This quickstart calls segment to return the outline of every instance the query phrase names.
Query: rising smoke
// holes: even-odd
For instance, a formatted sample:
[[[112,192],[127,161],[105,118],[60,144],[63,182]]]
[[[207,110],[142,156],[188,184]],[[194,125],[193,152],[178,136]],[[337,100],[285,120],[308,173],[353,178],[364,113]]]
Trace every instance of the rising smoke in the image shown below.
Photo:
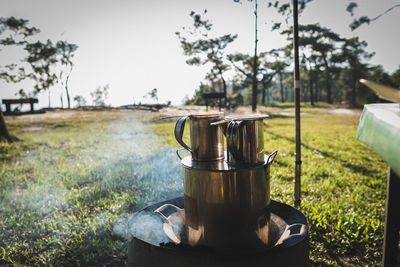
[[[131,218],[132,214],[147,205],[183,195],[182,170],[175,152],[176,148],[168,146],[140,119],[127,116],[112,122],[104,129],[88,125],[77,130],[69,128],[55,130],[55,139],[28,152],[21,158],[17,160],[18,167],[14,171],[4,172],[3,179],[12,181],[12,176],[20,169],[26,173],[26,181],[17,187],[12,184],[2,191],[0,207],[2,218],[0,218],[0,247],[10,252],[14,242],[29,242],[33,244],[38,240],[48,241],[47,247],[67,246],[66,242],[71,239],[71,233],[81,240],[76,253],[86,254],[85,250],[80,251],[79,246],[88,247],[89,252],[93,245],[102,246],[101,241],[105,236],[116,235],[128,241],[133,235],[140,235],[142,225]],[[20,215],[21,224],[17,227],[7,223],[7,216],[15,216]],[[159,217],[145,216],[147,223],[159,223]],[[41,261],[44,265],[54,263],[54,256],[49,256]],[[68,150],[63,147],[58,154],[57,148],[62,146],[71,147],[72,153],[65,155]],[[81,216],[82,209],[86,212]],[[58,132],[63,135],[57,136]],[[155,239],[160,237],[156,234]]]

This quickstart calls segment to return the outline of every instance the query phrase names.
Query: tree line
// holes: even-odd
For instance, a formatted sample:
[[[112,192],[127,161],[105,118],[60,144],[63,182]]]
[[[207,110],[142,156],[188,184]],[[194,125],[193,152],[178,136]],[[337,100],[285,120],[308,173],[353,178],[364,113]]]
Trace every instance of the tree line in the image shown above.
[[[74,54],[78,47],[76,44],[70,43],[64,40],[60,40],[55,42],[49,39],[45,41],[35,39],[35,37],[40,31],[38,28],[30,26],[28,20],[12,17],[0,17],[0,53],[7,53],[10,48],[21,48],[25,53],[25,57],[20,60],[14,60],[13,62],[0,67],[0,78],[7,83],[18,83],[24,80],[30,80],[34,82],[33,88],[28,91],[21,89],[15,94],[23,98],[34,97],[41,92],[47,92],[49,108],[51,105],[50,89],[56,85],[60,85],[61,92],[60,97],[61,107],[63,107],[63,90],[65,93],[67,104],[67,108],[71,109],[71,100],[68,82],[74,66],[73,61]],[[108,96],[109,85],[99,86],[90,94],[94,105],[101,106],[106,106],[105,102]],[[10,134],[7,129],[2,111],[0,110],[0,139],[5,139],[11,142],[19,139]],[[79,95],[72,98],[78,106],[86,105],[86,99]]]
[[[271,30],[277,31],[286,38],[287,42],[285,46],[268,51],[257,53],[257,32],[258,6],[255,0],[254,5],[255,32],[254,45],[254,54],[237,53],[229,54],[225,51],[228,45],[237,39],[237,34],[227,34],[217,37],[209,38],[212,28],[212,23],[206,17],[207,10],[200,14],[192,11],[190,15],[194,24],[187,28],[183,27],[181,32],[176,32],[184,53],[188,57],[187,64],[192,65],[209,65],[210,69],[192,98],[185,103],[203,105],[202,92],[224,92],[226,96],[224,101],[226,106],[246,104],[251,104],[254,112],[256,105],[268,105],[274,102],[293,102],[293,76],[292,72],[293,52],[292,42],[293,28],[282,29],[282,23],[274,23]],[[396,87],[400,87],[400,68],[390,75],[380,65],[376,66],[367,63],[375,54],[367,51],[367,42],[362,40],[357,37],[345,38],[328,28],[316,23],[299,26],[299,37],[301,68],[301,101],[310,102],[312,106],[319,102],[347,104],[351,107],[357,107],[365,103],[380,101],[376,95],[366,87],[358,82],[361,77]],[[356,18],[349,26],[353,31],[364,24],[372,22],[393,9],[398,5],[372,19],[365,17]],[[269,2],[268,6],[276,8],[282,15],[287,16],[290,11],[289,2]],[[357,6],[357,2],[350,2],[347,7],[347,11],[354,15],[353,11]],[[234,69],[235,73],[230,79],[225,78],[227,71]],[[307,3],[312,1],[302,1],[299,8],[304,9]]]

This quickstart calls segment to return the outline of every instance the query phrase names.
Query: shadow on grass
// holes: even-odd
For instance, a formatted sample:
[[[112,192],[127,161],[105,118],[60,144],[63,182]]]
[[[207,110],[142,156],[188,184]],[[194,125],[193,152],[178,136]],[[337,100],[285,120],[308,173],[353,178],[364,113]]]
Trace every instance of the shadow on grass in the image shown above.
[[[359,173],[366,176],[371,174],[378,175],[379,173],[378,171],[374,170],[367,169],[366,167],[352,164],[338,157],[338,156],[328,152],[322,151],[321,150],[314,147],[308,145],[302,142],[301,141],[301,146],[311,151],[319,151],[325,158],[329,158],[338,161],[345,167],[350,169],[354,172]],[[280,135],[279,135],[267,130],[265,130],[267,133],[279,139],[283,139],[290,142],[294,144],[296,143],[294,139],[295,138],[290,138]],[[336,150],[340,151],[340,147]]]
[[[309,103],[301,103],[301,108],[318,108],[331,109],[333,106],[329,104],[318,102],[313,105],[312,105]],[[295,108],[295,103],[293,102],[287,102],[283,103],[277,102],[273,102],[265,106],[266,107],[286,108]]]

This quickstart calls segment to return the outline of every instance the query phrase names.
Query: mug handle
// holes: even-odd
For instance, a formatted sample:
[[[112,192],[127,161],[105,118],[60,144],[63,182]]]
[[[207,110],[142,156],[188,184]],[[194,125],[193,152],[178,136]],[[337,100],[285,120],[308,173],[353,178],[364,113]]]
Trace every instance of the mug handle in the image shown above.
[[[178,120],[175,126],[175,130],[174,131],[175,137],[178,143],[182,146],[187,150],[193,154],[193,152],[191,148],[183,142],[182,137],[183,139],[184,128],[186,119],[190,116],[184,116]]]
[[[232,130],[234,141],[233,139],[233,143],[235,148],[236,157],[238,161],[243,161],[242,140],[239,140],[239,130],[242,126],[244,122],[242,121],[236,121],[234,126]],[[240,145],[239,143],[240,141]],[[239,150],[238,148],[239,146]]]
[[[228,123],[227,121],[227,125],[225,133],[226,140],[227,146],[227,159],[229,163],[230,156],[229,158],[229,153],[231,153],[234,158],[235,156],[235,152],[232,150],[234,149],[233,146],[232,142],[233,142],[232,134],[231,134],[234,123],[233,121],[229,121]]]
[[[228,152],[232,153],[232,154],[236,161],[242,160],[238,158],[239,154],[237,147],[238,145],[238,130],[242,124],[242,121],[230,121],[226,132],[227,143],[229,147],[228,149],[229,151]]]

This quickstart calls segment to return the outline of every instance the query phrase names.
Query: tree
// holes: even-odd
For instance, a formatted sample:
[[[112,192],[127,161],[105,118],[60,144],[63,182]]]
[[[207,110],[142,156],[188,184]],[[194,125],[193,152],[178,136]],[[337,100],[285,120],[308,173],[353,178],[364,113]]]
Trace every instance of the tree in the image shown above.
[[[38,33],[39,29],[28,26],[29,21],[24,19],[18,19],[14,17],[4,18],[0,17],[0,47],[3,49],[7,47],[18,46],[22,47],[27,53],[27,57],[18,64],[14,63],[0,67],[0,78],[7,82],[17,83],[27,78],[33,79],[36,83],[34,87],[34,95],[43,90],[48,90],[58,80],[53,70],[58,61],[64,64],[68,61],[69,53],[63,53],[63,48],[67,47],[76,49],[76,45],[70,44],[64,41],[60,41],[54,44],[49,40],[44,43],[39,41],[32,43],[28,42],[28,38]],[[0,138],[4,138],[9,141],[17,139],[8,133],[2,111],[0,111]],[[29,71],[25,71],[27,66],[20,66],[24,63],[28,63]]]
[[[362,60],[368,60],[375,54],[364,51],[368,44],[364,41],[360,41],[358,37],[354,37],[346,40],[342,48],[342,54],[343,60],[346,60],[348,64],[348,70],[347,72],[349,75],[348,79],[345,79],[349,82],[347,84],[351,89],[349,94],[348,92],[348,99],[352,108],[357,106],[356,97],[356,92],[359,79],[367,72],[367,64],[362,63]]]
[[[256,106],[256,102],[254,106],[254,96],[258,97],[257,96],[258,92],[258,82],[257,78],[258,77],[254,78],[254,74],[258,74],[259,66],[259,60],[254,60],[254,56],[246,55],[248,54],[238,53],[234,53],[236,54],[231,54],[227,57],[229,61],[230,61],[232,65],[239,74],[239,75],[243,76],[242,80],[247,80],[247,84],[249,81],[252,85],[251,98],[252,110],[254,111],[256,110]],[[254,64],[258,64],[255,68]]]
[[[78,95],[73,98],[73,99],[76,103],[77,107],[85,106],[86,104],[86,99],[82,96]]]
[[[92,101],[93,105],[98,106],[106,106],[105,101],[106,101],[108,97],[109,85],[104,85],[106,86],[98,86],[94,91],[90,93],[91,98],[92,96]]]
[[[193,19],[193,28],[187,30],[184,34],[180,32],[176,32],[185,55],[190,58],[185,62],[190,65],[204,65],[209,64],[211,65],[211,69],[210,73],[221,80],[222,84],[222,88],[225,95],[225,106],[227,102],[227,85],[223,75],[230,67],[226,62],[226,56],[224,51],[228,44],[234,41],[237,37],[237,35],[228,34],[213,38],[209,37],[209,33],[213,25],[207,20],[202,20],[201,15],[192,11],[190,15]],[[203,16],[207,11],[205,10]],[[182,30],[185,30],[184,26]]]
[[[37,28],[28,26],[28,20],[21,19],[17,19],[14,17],[10,17],[6,18],[0,17],[0,44],[1,50],[6,47],[13,46],[21,46],[26,45],[27,41],[25,40],[29,37],[38,33],[39,31]],[[26,78],[27,76],[23,67],[18,67],[17,64],[9,64],[11,65],[2,66],[0,70],[0,78],[8,82],[18,82]],[[9,142],[18,141],[18,138],[10,134],[7,128],[3,114],[0,108],[0,139],[5,139]]]
[[[338,73],[338,64],[343,63],[343,57],[340,56],[340,45],[344,43],[345,40],[336,33],[325,27],[320,26],[317,22],[317,24],[299,25],[299,45],[304,52],[302,53],[305,55],[313,56],[314,65],[319,65],[325,75],[325,83],[327,99],[327,103],[333,103],[332,94],[332,82]],[[288,36],[288,40],[292,40],[292,30],[290,29],[281,32],[281,34],[285,34]],[[291,44],[285,48],[290,51],[291,48]]]
[[[258,54],[257,50],[258,46],[258,1],[256,0],[254,2],[254,10],[253,15],[254,13],[255,26],[254,30],[255,34],[254,43],[254,54],[252,59],[253,63],[251,64],[252,68],[252,111],[254,112],[256,111],[257,103],[258,83],[258,77],[257,79],[259,67],[258,58]],[[236,2],[240,3],[240,0],[234,0],[234,2]],[[252,0],[247,1],[252,2]]]
[[[70,97],[68,88],[68,84],[71,73],[74,66],[73,61],[72,63],[72,58],[74,55],[74,53],[78,47],[77,45],[64,42],[60,41],[62,42],[58,42],[57,46],[60,51],[61,59],[60,61],[61,65],[61,69],[59,73],[59,77],[58,78],[62,86],[65,90],[67,99],[67,106],[69,110],[71,108],[70,101]]]
[[[374,21],[378,20],[381,17],[385,15],[393,10],[398,7],[400,7],[400,3],[392,6],[383,12],[371,18],[367,16],[362,16],[358,18],[355,18],[351,24],[349,26],[351,29],[353,31],[365,24],[369,24]],[[352,17],[354,16],[354,11],[358,6],[357,2],[356,1],[352,1],[346,6],[346,11],[349,12]]]
[[[269,65],[269,67],[273,72],[273,73],[278,75],[279,77],[280,93],[281,97],[281,101],[283,104],[284,100],[284,86],[283,81],[284,71],[290,64],[284,59],[287,58],[291,58],[290,52],[286,49],[288,48],[284,48],[282,49],[275,49],[271,50],[268,54],[272,55],[274,59]]]
[[[72,64],[71,60],[72,54],[77,48],[76,44],[71,44],[65,41],[59,41],[54,43],[49,39],[45,42],[38,41],[33,43],[26,43],[25,49],[28,53],[26,60],[30,65],[33,71],[31,77],[34,79],[35,83],[34,89],[38,92],[43,90],[48,91],[49,97],[49,108],[51,104],[50,99],[50,87],[59,81],[56,72],[56,68],[59,63],[66,66],[70,66],[72,71]],[[66,79],[65,83],[67,94],[67,99],[69,103],[68,82]],[[67,78],[68,80],[70,72],[69,71]]]
[[[262,74],[261,82],[262,86],[262,101],[261,99],[262,105],[268,104],[270,103],[269,94],[269,88],[276,73],[273,69],[272,70],[271,64],[266,63],[265,62],[264,67],[263,66],[260,70]]]
[[[191,99],[187,99],[184,104],[187,105],[205,105],[205,101],[202,96],[203,93],[208,91],[212,90],[209,85],[202,83],[201,82],[199,88],[195,90],[195,94],[194,95]]]
[[[157,94],[158,92],[157,88],[153,88],[150,92],[145,95],[144,98],[149,97],[152,99],[153,99],[158,102],[158,98]]]
[[[400,88],[400,67],[399,65],[399,69],[394,72],[391,76],[391,79],[393,83],[393,86]]]
[[[353,31],[365,24],[369,24],[377,20],[383,16],[389,13],[395,9],[400,7],[400,3],[395,4],[381,13],[376,15],[372,18],[368,16],[362,16],[355,18],[349,26],[351,29]],[[283,16],[288,20],[288,18],[291,14],[290,1],[286,0],[279,1],[274,1],[268,2],[268,7],[272,7],[276,9],[278,13],[279,13]],[[353,18],[354,14],[354,10],[358,7],[358,1],[350,1],[346,6],[346,10]],[[300,13],[304,9],[309,2],[316,1],[314,0],[300,0],[299,3],[299,7]],[[275,22],[273,28],[279,28],[281,23]]]
[[[315,102],[318,102],[318,89],[319,79],[321,64],[319,64],[317,60],[319,58],[314,54],[311,52],[308,57],[303,52],[302,57],[302,63],[303,67],[307,74],[309,91],[310,103],[313,107]]]

